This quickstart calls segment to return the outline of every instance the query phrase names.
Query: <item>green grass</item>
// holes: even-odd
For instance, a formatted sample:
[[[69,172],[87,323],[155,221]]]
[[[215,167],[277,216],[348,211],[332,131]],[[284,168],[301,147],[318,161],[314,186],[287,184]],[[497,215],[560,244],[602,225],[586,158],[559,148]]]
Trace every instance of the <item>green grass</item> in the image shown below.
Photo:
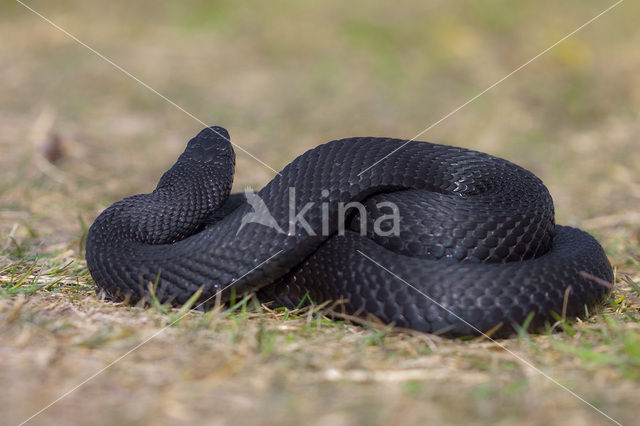
[[[17,424],[149,338],[157,335],[34,419],[33,423],[159,424],[242,423],[279,424],[610,424],[605,417],[514,358],[509,349],[623,424],[636,423],[637,387],[640,380],[640,186],[637,113],[640,102],[638,3],[626,1],[419,138],[498,154],[530,169],[544,180],[554,197],[558,223],[580,226],[599,238],[616,269],[616,286],[608,301],[580,321],[560,316],[546,329],[534,334],[524,322],[515,337],[492,342],[485,339],[445,339],[333,314],[329,305],[301,305],[294,310],[258,305],[253,298],[238,295],[227,309],[194,310],[196,296],[179,309],[160,304],[151,291],[148,307],[112,303],[96,292],[83,259],[86,231],[100,210],[124,196],[149,190],[201,125],[12,1],[0,5],[0,52],[10,60],[0,68],[0,167],[0,408],[5,424]],[[234,141],[278,170],[308,148],[335,138],[360,135],[414,136],[604,9],[604,2],[588,1],[515,3],[502,0],[450,2],[329,1],[305,4],[289,0],[273,2],[191,1],[181,3],[45,1],[33,0],[30,5],[204,121],[228,127]],[[235,188],[260,188],[273,177],[273,173],[239,151]],[[63,141],[63,157],[52,165],[42,154],[54,134]]]
[[[6,342],[12,342],[25,332],[64,347],[65,357],[77,359],[76,355],[88,350],[110,362],[160,331],[157,336],[120,362],[118,370],[96,380],[98,388],[120,387],[119,381],[137,368],[150,368],[160,376],[199,375],[189,366],[190,360],[208,359],[217,366],[209,372],[220,380],[248,381],[246,385],[259,395],[264,404],[280,404],[268,393],[262,393],[250,384],[254,380],[282,380],[295,404],[302,404],[301,382],[330,387],[340,394],[351,382],[370,389],[383,389],[399,385],[400,396],[393,397],[396,404],[404,398],[439,398],[445,395],[464,401],[468,408],[463,411],[487,421],[502,412],[491,400],[513,405],[513,421],[526,421],[526,397],[544,391],[543,404],[549,397],[584,415],[584,406],[542,379],[497,345],[483,339],[455,340],[423,335],[373,323],[358,325],[326,317],[328,306],[309,305],[293,310],[258,305],[251,296],[243,297],[227,308],[204,312],[191,310],[197,295],[182,307],[172,308],[150,300],[150,308],[124,306],[100,301],[93,292],[93,287],[82,261],[71,262],[56,252],[27,260],[16,258],[2,269],[1,279],[5,303],[0,310]],[[498,342],[593,402],[607,412],[620,403],[604,397],[590,384],[604,374],[608,387],[640,381],[640,317],[636,300],[637,280],[619,280],[617,289],[601,313],[578,322],[560,318],[556,327],[536,335],[527,332],[527,323],[522,324],[516,338]],[[358,411],[364,406],[385,412],[385,399],[358,401]],[[139,383],[132,389],[120,392],[161,396],[143,383]],[[79,379],[95,371],[89,366],[81,368],[87,373],[73,376]],[[490,407],[488,415],[473,411],[481,406]],[[46,381],[52,392],[67,390]],[[455,421],[456,416],[449,413],[441,416],[444,421]],[[67,405],[62,403],[52,414],[58,416]],[[207,391],[209,396],[217,395],[216,386]],[[75,305],[72,311],[59,307]],[[265,379],[263,369],[272,371]],[[101,317],[92,320],[91,311]],[[54,368],[49,374],[63,374]],[[150,365],[147,357],[157,360]],[[363,397],[367,391],[356,391]],[[80,390],[76,398],[84,398]],[[437,373],[445,368],[449,373]]]

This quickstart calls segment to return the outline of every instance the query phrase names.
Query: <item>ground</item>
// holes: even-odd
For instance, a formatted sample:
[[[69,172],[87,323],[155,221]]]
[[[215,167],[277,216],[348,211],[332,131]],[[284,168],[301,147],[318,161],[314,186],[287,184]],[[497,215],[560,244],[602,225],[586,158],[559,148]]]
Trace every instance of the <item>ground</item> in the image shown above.
[[[29,424],[298,424],[406,423],[555,424],[637,423],[637,390],[640,379],[640,149],[640,84],[637,19],[640,5],[626,0],[424,133],[419,139],[473,148],[507,158],[528,168],[544,180],[554,197],[558,222],[584,228],[600,240],[616,270],[615,289],[608,301],[582,321],[560,321],[553,330],[501,340],[450,340],[367,323],[363,325],[325,318],[325,307],[276,312],[245,299],[228,311],[201,313],[162,307],[128,307],[106,301],[96,292],[83,259],[83,236],[97,213],[123,196],[148,191],[204,123],[228,127],[233,141],[277,171],[310,147],[335,138],[373,135],[412,138],[610,6],[614,1],[512,2],[501,0],[446,2],[327,1],[308,4],[293,1],[259,2],[205,1],[165,2],[29,1],[25,3],[175,103],[164,99],[13,0],[0,4],[0,148],[0,370],[0,409],[3,424],[18,424],[30,418]],[[235,188],[262,187],[275,172],[239,150]]]

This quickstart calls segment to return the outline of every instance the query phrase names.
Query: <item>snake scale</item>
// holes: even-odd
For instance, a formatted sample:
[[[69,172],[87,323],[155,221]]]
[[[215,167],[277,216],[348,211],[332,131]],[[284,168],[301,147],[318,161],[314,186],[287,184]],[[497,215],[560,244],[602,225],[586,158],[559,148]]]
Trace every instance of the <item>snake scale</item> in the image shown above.
[[[328,300],[344,300],[344,310],[355,315],[371,315],[397,326],[452,336],[475,335],[500,325],[499,334],[509,334],[533,312],[533,328],[548,323],[553,312],[577,317],[606,297],[613,272],[601,245],[585,231],[555,224],[553,201],[542,181],[528,171],[506,160],[471,150],[423,142],[367,137],[336,140],[319,146],[299,156],[255,195],[277,224],[272,226],[245,220],[256,210],[241,194],[230,195],[236,158],[226,129],[209,126],[192,139],[175,164],[161,178],[154,192],[127,197],[101,212],[87,233],[86,260],[94,282],[112,298],[134,303],[148,296],[150,282],[158,286],[155,291],[159,301],[182,305],[201,287],[200,301],[209,308],[217,298],[227,302],[233,294],[257,293],[261,299],[293,307],[306,298],[318,303]],[[344,210],[346,203],[360,203],[364,208]],[[396,223],[389,219],[390,210],[398,213]]]

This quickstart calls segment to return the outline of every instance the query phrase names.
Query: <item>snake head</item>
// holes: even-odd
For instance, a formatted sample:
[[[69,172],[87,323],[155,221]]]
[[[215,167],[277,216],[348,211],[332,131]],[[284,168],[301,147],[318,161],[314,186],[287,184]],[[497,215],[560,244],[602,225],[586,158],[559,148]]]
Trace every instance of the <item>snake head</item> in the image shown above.
[[[208,200],[210,208],[219,207],[228,196],[232,185],[235,162],[235,154],[227,130],[217,126],[212,126],[204,129],[188,142],[187,146],[171,169],[164,173],[155,190],[172,191],[181,194],[191,191],[202,192]]]
[[[224,128],[219,126],[212,126],[203,129],[193,138],[189,141],[185,150],[178,160],[178,162],[198,162],[207,164],[211,163],[219,165],[235,165],[235,155],[228,131]]]

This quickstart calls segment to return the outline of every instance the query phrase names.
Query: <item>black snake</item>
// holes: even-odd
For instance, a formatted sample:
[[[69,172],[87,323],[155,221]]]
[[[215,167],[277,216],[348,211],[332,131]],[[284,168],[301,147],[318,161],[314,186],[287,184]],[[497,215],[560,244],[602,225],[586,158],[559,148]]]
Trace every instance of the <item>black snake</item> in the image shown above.
[[[552,312],[576,316],[603,299],[609,289],[613,271],[598,241],[579,229],[555,225],[552,198],[543,183],[530,172],[505,160],[471,150],[422,142],[370,137],[337,140],[319,146],[298,157],[261,190],[254,194],[275,221],[274,226],[246,220],[257,209],[240,195],[230,195],[236,158],[226,130],[217,126],[200,131],[151,194],[140,194],[118,201],[99,215],[87,235],[86,256],[88,267],[97,285],[113,298],[135,302],[148,295],[149,284],[154,283],[159,301],[182,305],[202,286],[200,300],[210,307],[217,297],[226,302],[233,294],[257,292],[261,298],[292,306],[307,298],[315,302],[343,299],[343,308],[356,315],[373,314],[382,321],[427,332],[440,332],[450,335],[479,334],[502,323],[501,333],[507,333],[533,313],[534,327],[549,321]],[[344,208],[349,203],[361,202],[366,209]],[[399,213],[395,223],[389,212]],[[343,219],[347,230],[339,228]]]

